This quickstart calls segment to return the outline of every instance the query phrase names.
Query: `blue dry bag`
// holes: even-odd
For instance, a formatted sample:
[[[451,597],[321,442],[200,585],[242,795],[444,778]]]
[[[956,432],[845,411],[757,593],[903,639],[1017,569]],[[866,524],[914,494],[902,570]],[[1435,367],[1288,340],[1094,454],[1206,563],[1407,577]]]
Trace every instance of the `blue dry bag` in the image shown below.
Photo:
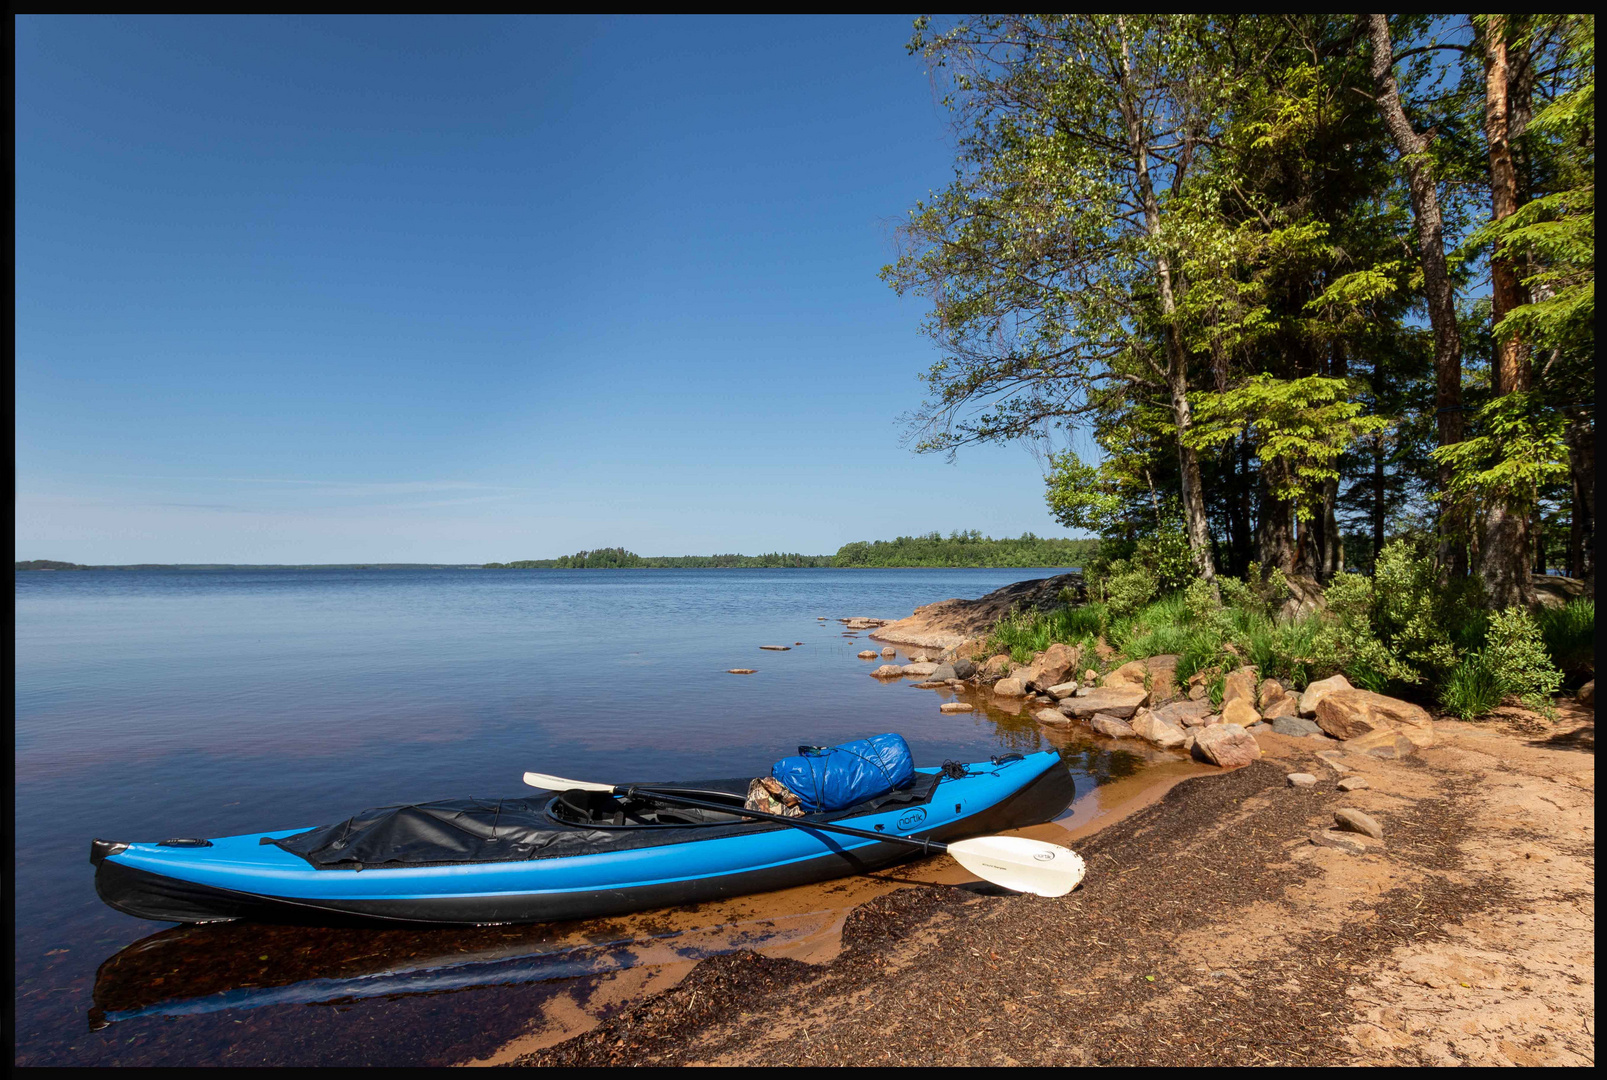
[[[914,771],[910,749],[904,739],[896,733],[889,733],[828,748],[800,747],[800,755],[785,758],[774,764],[771,775],[798,796],[806,812],[829,812],[844,809],[907,786],[913,781]]]

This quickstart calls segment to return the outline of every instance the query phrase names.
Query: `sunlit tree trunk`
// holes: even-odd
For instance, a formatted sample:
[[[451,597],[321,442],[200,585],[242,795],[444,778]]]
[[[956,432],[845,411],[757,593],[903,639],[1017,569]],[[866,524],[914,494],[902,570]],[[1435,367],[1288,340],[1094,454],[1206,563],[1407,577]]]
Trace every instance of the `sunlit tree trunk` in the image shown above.
[[[1495,498],[1482,516],[1479,573],[1493,607],[1504,608],[1513,605],[1533,606],[1537,600],[1531,576],[1529,518],[1523,493],[1512,492]],[[1492,199],[1492,221],[1501,221],[1517,211],[1517,178],[1512,156],[1509,105],[1510,68],[1504,15],[1490,15],[1481,33],[1486,73],[1485,123]],[[1514,336],[1496,339],[1492,361],[1492,388],[1497,397],[1528,391],[1532,385],[1532,370],[1527,351]],[[1511,311],[1523,303],[1522,289],[1516,269],[1510,260],[1492,252],[1492,324],[1497,324]]]
[[[1404,113],[1393,69],[1393,46],[1386,14],[1365,15],[1372,51],[1370,66],[1379,112],[1405,167],[1416,227],[1416,239],[1434,345],[1438,445],[1447,446],[1462,441],[1464,428],[1461,406],[1461,345],[1453,291],[1444,251],[1443,224],[1435,177],[1426,152],[1431,138],[1415,131]],[[1440,563],[1453,577],[1467,574],[1465,538],[1469,527],[1464,509],[1446,504],[1440,514]],[[1440,493],[1448,492],[1453,473],[1449,464],[1440,464],[1437,481]]]

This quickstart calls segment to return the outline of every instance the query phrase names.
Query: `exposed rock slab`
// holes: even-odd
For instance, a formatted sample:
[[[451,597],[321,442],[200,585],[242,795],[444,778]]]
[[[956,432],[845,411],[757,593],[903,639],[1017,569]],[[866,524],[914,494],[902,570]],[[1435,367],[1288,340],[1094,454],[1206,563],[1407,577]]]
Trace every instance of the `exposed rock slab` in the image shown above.
[[[880,640],[945,649],[957,646],[968,639],[986,635],[1000,619],[1015,609],[1046,609],[1060,606],[1062,591],[1069,589],[1077,603],[1085,597],[1086,592],[1081,573],[1071,573],[1054,577],[1017,582],[974,600],[952,599],[918,607],[910,617],[878,625],[871,637]]]
[[[1058,707],[1063,714],[1078,719],[1089,719],[1101,712],[1123,720],[1133,716],[1137,709],[1148,702],[1148,692],[1141,687],[1120,687],[1116,688],[1095,688],[1084,695],[1074,696],[1061,701]]]
[[[1382,729],[1397,731],[1418,747],[1432,746],[1434,741],[1431,717],[1424,709],[1407,702],[1368,691],[1353,689],[1333,690],[1320,698],[1316,706],[1315,722],[1329,735],[1344,740],[1362,738]]]

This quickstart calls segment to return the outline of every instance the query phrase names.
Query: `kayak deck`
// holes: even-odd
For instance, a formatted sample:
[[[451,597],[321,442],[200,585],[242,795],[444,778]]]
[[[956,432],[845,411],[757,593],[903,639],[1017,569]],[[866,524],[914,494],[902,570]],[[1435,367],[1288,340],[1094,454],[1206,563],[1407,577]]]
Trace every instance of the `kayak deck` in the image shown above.
[[[842,812],[798,819],[800,828],[755,821],[610,829],[565,823],[546,811],[556,796],[501,801],[503,812],[516,803],[521,832],[505,826],[490,799],[471,818],[494,823],[471,847],[495,852],[490,859],[465,849],[440,858],[446,850],[466,846],[455,838],[439,851],[416,845],[333,848],[343,830],[381,813],[369,810],[340,825],[213,838],[201,846],[95,843],[96,891],[113,907],[139,917],[178,922],[247,918],[265,921],[378,921],[450,924],[529,922],[604,916],[798,885],[877,868],[920,853],[906,843],[847,837],[806,828],[810,820],[840,822],[868,830],[944,841],[1048,821],[1070,804],[1074,791],[1070,774],[1055,751],[971,765],[959,779],[932,769],[917,770],[916,792],[900,801],[877,800]],[[654,786],[709,791],[732,781]],[[381,863],[363,859],[401,853]]]

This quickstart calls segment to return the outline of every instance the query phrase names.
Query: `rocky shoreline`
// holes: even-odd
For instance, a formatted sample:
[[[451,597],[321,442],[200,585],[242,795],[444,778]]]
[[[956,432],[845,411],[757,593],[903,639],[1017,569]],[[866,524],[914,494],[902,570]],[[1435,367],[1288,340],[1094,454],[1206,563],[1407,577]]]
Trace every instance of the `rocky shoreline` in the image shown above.
[[[1139,741],[1219,767],[1173,786],[1159,801],[1073,841],[1090,868],[1082,887],[1055,899],[917,882],[855,908],[844,926],[842,954],[821,965],[739,951],[703,961],[678,985],[616,1011],[590,1030],[528,1053],[512,1045],[497,1060],[510,1065],[1256,1065],[1592,1064],[1594,1053],[1594,687],[1559,703],[1556,723],[1513,708],[1476,725],[1432,716],[1418,706],[1327,679],[1296,692],[1245,667],[1228,674],[1216,704],[1200,679],[1177,682],[1175,656],[1125,662],[1056,644],[1023,664],[983,653],[976,635],[915,648],[905,664],[879,664],[872,677],[961,694],[988,708],[1029,714],[1048,730]],[[910,631],[889,620],[843,617],[844,634],[888,639]],[[942,632],[928,605],[919,635]],[[884,660],[891,649],[865,650],[861,660]]]
[[[1226,768],[1244,766],[1262,756],[1256,735],[1263,733],[1315,738],[1342,750],[1399,758],[1434,744],[1433,724],[1427,711],[1411,703],[1353,687],[1341,674],[1313,683],[1297,693],[1276,679],[1260,679],[1248,664],[1226,674],[1220,704],[1212,703],[1205,676],[1197,673],[1180,686],[1176,678],[1178,655],[1160,655],[1110,666],[1111,651],[1054,644],[1022,665],[1002,653],[983,660],[984,638],[964,638],[937,653],[915,651],[908,662],[882,664],[869,673],[880,680],[917,679],[919,687],[986,691],[1006,707],[1031,709],[1033,720],[1052,728],[1081,723],[1089,733],[1115,739],[1143,739],[1160,749],[1178,749],[1198,760]],[[895,623],[863,617],[845,617],[838,621],[853,629],[875,629],[870,637],[886,641]],[[930,605],[922,638],[944,637],[932,628],[952,606]],[[885,658],[895,650],[860,651],[860,659]]]

